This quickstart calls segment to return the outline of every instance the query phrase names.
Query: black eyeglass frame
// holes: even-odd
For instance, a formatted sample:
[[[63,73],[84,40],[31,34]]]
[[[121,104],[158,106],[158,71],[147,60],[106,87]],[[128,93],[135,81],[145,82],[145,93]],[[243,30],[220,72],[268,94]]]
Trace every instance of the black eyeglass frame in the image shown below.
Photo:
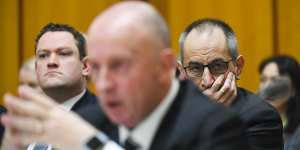
[[[226,61],[222,61],[223,64],[224,62],[226,66],[226,70],[225,68],[224,70],[220,72],[216,72],[214,71],[212,72],[210,68],[211,68],[210,66],[214,63],[210,63],[206,65],[201,64],[203,68],[201,72],[202,73],[200,73],[197,75],[190,75],[189,71],[187,71],[187,68],[189,68],[192,66],[187,66],[183,67],[183,68],[185,72],[188,76],[193,78],[198,77],[202,77],[205,67],[206,67],[208,68],[210,73],[214,75],[218,75],[223,74],[228,70],[229,64],[228,66],[229,62],[233,61],[233,59],[230,59]]]

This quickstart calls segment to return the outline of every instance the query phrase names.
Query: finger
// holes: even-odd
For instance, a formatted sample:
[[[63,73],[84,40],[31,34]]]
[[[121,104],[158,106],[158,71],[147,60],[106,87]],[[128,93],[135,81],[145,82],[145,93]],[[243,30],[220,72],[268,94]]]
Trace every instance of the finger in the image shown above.
[[[230,91],[231,84],[233,80],[233,73],[230,72],[227,76],[222,87],[221,87],[219,91],[223,91],[221,92],[226,93],[229,91]]]
[[[11,135],[11,137],[13,140],[14,144],[18,146],[18,147],[22,147],[24,148],[21,150],[27,149],[23,147],[26,147],[30,144],[33,143],[42,143],[41,140],[41,138],[39,136],[35,135],[33,135],[25,133],[18,132],[18,133]]]
[[[37,104],[30,101],[25,100],[21,98],[13,96],[14,95],[6,94],[4,97],[4,101],[6,106],[7,106],[9,112],[15,114],[26,116],[31,116],[40,118],[44,118],[48,113],[47,108],[40,106]]]
[[[215,92],[215,96],[218,101],[220,101],[221,97],[222,97],[228,93],[229,92],[230,92],[229,90],[232,78],[231,74],[229,73],[226,78],[222,87]]]
[[[29,135],[41,135],[45,132],[43,122],[42,120],[39,120],[35,118],[26,117],[9,114],[3,116],[2,120],[5,127],[9,128],[14,130],[14,133],[12,135],[16,134],[25,133]]]
[[[7,112],[5,113],[17,113],[18,111],[18,110],[11,106],[12,105],[6,104],[5,100],[8,99],[10,99],[11,94],[9,93],[5,93],[3,97],[4,103],[5,107],[6,105]]]
[[[30,101],[32,101],[41,105],[45,107],[51,107],[57,104],[52,100],[52,99],[36,90],[28,86],[20,86],[18,90],[19,93],[21,97]]]
[[[237,96],[237,88],[235,80],[235,76],[234,78],[234,82],[232,82],[232,88],[234,89],[234,93],[233,91],[232,95],[229,96],[228,99],[224,104],[227,106],[231,105],[236,98]]]
[[[227,104],[231,103],[233,100],[233,96],[236,90],[235,81],[236,83],[234,75],[232,73],[231,79],[232,79],[230,83],[230,87],[228,88],[226,92],[220,99],[220,103]]]
[[[39,141],[43,139],[41,138],[44,132],[44,131],[43,127],[37,124],[35,120],[25,120],[18,118],[15,115],[12,119],[12,116],[6,116],[2,118],[5,126],[5,130],[9,132],[10,132],[9,137],[12,141],[13,140],[15,146],[22,147],[26,146],[31,143]]]
[[[220,75],[220,77],[219,75],[213,84],[211,88],[212,92],[217,92],[221,87],[223,83],[224,77],[224,75]]]
[[[26,149],[25,144],[24,146],[18,143],[18,141],[16,139],[12,138],[12,136],[10,132],[12,132],[7,128],[6,127],[2,141],[1,149],[4,150],[22,150]]]
[[[220,97],[220,100],[219,98],[218,103],[220,103],[224,104],[230,100],[229,98],[230,98],[232,94],[233,96],[233,92],[228,92],[226,93]]]

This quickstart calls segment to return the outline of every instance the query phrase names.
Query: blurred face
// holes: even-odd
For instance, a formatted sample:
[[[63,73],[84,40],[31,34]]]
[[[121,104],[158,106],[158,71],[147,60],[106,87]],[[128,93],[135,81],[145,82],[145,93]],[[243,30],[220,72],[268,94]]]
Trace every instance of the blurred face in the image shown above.
[[[83,64],[80,59],[79,55],[79,51],[75,43],[75,39],[73,38],[72,34],[64,31],[57,32],[46,32],[39,40],[37,44],[36,57],[36,66],[37,78],[43,90],[44,89],[62,87],[69,87],[76,86],[80,85],[84,78],[83,68]]]
[[[188,35],[185,42],[184,47],[184,61],[181,70],[185,74],[186,78],[192,79],[197,86],[202,90],[210,88],[213,84],[217,77],[223,74],[226,76],[230,71],[236,74],[236,67],[233,62],[235,61],[231,57],[226,47],[226,42],[224,33],[218,27],[213,29],[200,32],[194,29]]]
[[[41,91],[40,86],[39,88],[38,82],[36,76],[35,70],[21,69],[20,72],[19,77],[19,81],[20,85],[27,85],[31,87],[40,91]]]
[[[100,99],[101,107],[113,123],[124,125],[128,127],[133,127],[143,120],[156,106],[162,100],[161,93],[166,92],[162,90],[160,57],[151,44],[144,38],[144,42],[141,42],[136,36],[132,37],[128,34],[119,32],[115,33],[110,33],[106,35],[102,32],[92,32],[89,34],[88,47],[89,62],[92,69],[92,79],[96,87],[96,94]]]
[[[276,64],[277,63],[272,62],[268,64],[267,64],[264,69],[263,69],[261,74],[260,77],[260,82],[259,89],[262,89],[271,82],[275,79],[279,77],[280,76],[278,68]]]

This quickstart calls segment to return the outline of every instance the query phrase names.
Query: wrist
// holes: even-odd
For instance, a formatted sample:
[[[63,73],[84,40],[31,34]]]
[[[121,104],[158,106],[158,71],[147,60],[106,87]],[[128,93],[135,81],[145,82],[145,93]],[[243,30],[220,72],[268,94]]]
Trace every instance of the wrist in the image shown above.
[[[88,139],[83,146],[83,150],[124,150],[123,148],[113,141],[108,138],[104,133],[100,132],[98,132],[98,133]]]

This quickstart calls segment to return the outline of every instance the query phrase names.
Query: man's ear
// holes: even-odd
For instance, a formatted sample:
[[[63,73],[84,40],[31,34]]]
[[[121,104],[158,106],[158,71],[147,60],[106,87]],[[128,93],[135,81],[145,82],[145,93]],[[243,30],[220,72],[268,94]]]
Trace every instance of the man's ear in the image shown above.
[[[88,56],[84,57],[81,61],[82,61],[82,68],[83,66],[82,70],[82,74],[85,76],[89,76],[90,74],[90,68],[91,68],[88,62]]]
[[[182,64],[178,59],[176,62],[176,68],[178,72],[178,75],[177,76],[179,80],[183,80],[187,79],[187,77],[185,73],[184,68]]]
[[[241,75],[244,64],[244,59],[242,55],[239,55],[236,60],[236,65],[235,70],[236,78],[239,79],[240,79],[240,75]]]

